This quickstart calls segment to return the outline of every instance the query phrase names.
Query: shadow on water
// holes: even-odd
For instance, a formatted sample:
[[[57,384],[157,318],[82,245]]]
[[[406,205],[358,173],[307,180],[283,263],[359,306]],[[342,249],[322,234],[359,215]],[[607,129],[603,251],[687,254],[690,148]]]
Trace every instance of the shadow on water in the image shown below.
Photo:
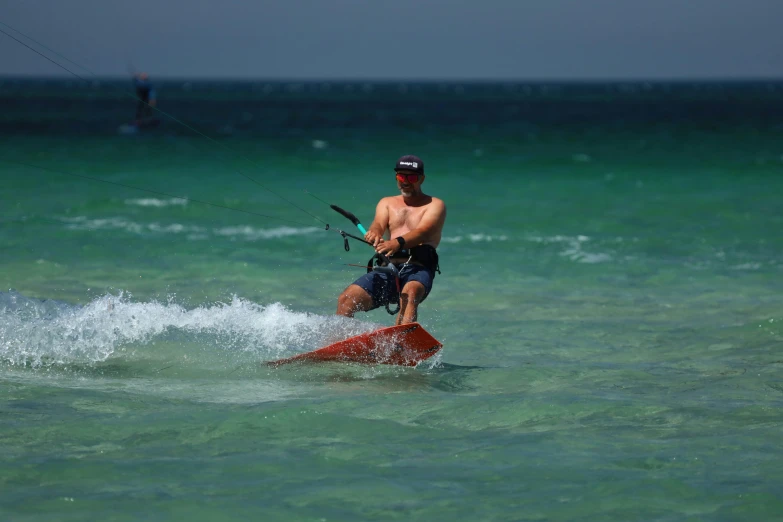
[[[456,393],[477,391],[478,387],[468,382],[468,380],[474,377],[480,372],[487,370],[498,369],[502,367],[494,366],[460,365],[445,363],[441,363],[424,371],[422,375],[429,375],[435,379],[431,382],[431,387],[440,391]]]
[[[458,365],[446,363],[442,363],[442,362],[425,371],[432,372],[443,373],[474,370],[495,369],[503,368],[498,366],[489,366],[467,365]]]
[[[267,375],[273,379],[284,381],[295,381],[313,383],[362,383],[381,385],[385,392],[414,392],[439,391],[451,393],[475,392],[478,388],[470,381],[481,371],[488,370],[496,367],[454,365],[440,362],[431,367],[421,367],[416,368],[388,365],[369,365],[354,363],[342,363],[330,362],[324,363],[298,362],[276,368],[270,368],[266,366],[256,366],[255,371],[247,366],[236,368],[231,374],[242,374],[246,376],[250,373]]]
[[[264,382],[293,385],[343,384],[386,393],[402,392],[409,393],[425,392],[466,393],[476,392],[480,388],[476,381],[479,372],[503,368],[495,366],[463,365],[451,364],[438,361],[429,365],[423,364],[416,368],[390,365],[372,365],[356,363],[332,362],[322,363],[298,362],[276,368],[272,368],[261,362],[245,362],[239,365],[225,364],[206,368],[201,365],[195,366],[175,358],[168,360],[109,361],[83,364],[73,363],[60,364],[52,363],[42,367],[25,367],[7,368],[9,377],[14,374],[28,378],[54,378],[58,380],[75,378],[101,381],[105,379],[130,382],[140,379],[153,379],[157,381],[174,380],[181,384],[192,380],[194,384],[208,382],[217,387],[256,382],[260,385]]]

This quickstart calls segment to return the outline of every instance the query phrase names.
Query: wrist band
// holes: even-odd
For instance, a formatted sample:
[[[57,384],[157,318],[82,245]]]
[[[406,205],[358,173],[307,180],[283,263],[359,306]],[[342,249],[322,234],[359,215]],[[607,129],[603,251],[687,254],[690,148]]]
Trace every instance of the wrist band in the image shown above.
[[[399,242],[400,246],[400,249],[403,249],[405,245],[405,241],[403,237],[401,236],[400,236],[395,239]]]

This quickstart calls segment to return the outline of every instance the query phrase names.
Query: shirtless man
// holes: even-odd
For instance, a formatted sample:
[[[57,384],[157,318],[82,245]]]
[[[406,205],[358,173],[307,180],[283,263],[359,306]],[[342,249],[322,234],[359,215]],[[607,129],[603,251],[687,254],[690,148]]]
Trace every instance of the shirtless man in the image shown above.
[[[423,162],[417,156],[405,155],[398,160],[395,167],[397,186],[402,195],[382,198],[377,206],[375,217],[364,238],[375,247],[376,252],[386,255],[399,270],[399,289],[393,275],[375,271],[367,273],[346,288],[338,298],[337,314],[353,318],[356,311],[368,311],[390,303],[400,302],[400,310],[396,324],[403,324],[417,321],[417,306],[425,299],[431,290],[436,270],[439,274],[437,254],[435,248],[439,245],[446,216],[446,207],[442,200],[425,194],[420,189],[425,179]],[[388,230],[390,239],[384,239],[384,235]]]

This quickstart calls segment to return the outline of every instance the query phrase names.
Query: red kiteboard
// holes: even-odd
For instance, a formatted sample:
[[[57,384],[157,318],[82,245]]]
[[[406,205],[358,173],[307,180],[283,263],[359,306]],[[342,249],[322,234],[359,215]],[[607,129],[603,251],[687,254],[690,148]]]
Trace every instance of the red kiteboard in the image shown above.
[[[442,344],[433,337],[418,323],[403,324],[381,329],[349,338],[316,350],[287,358],[269,362],[266,364],[275,367],[285,364],[301,361],[320,362],[333,361],[415,366],[420,362],[432,356],[442,348]]]

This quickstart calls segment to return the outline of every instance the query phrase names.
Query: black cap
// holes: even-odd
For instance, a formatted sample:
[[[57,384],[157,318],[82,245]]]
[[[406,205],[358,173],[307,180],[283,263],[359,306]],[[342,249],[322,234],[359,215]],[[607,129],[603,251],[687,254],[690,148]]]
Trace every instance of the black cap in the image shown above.
[[[423,162],[419,157],[412,155],[404,155],[397,160],[395,168],[395,171],[399,171],[404,170],[411,171],[415,172],[419,174],[424,174],[424,166]]]

